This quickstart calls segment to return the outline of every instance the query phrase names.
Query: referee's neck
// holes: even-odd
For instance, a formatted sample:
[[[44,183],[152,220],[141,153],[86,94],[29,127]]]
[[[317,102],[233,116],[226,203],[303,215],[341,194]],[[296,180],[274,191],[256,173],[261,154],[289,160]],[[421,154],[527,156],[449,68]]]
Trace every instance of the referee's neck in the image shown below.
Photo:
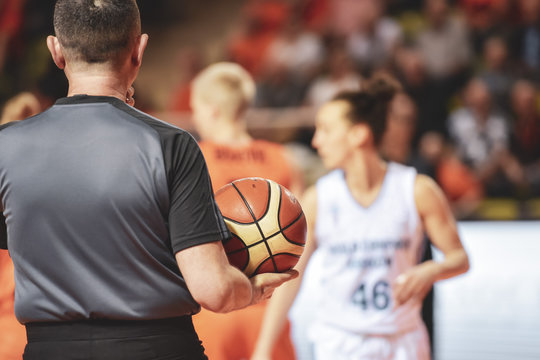
[[[127,81],[118,75],[105,72],[87,72],[74,75],[69,78],[69,83],[68,96],[81,95],[81,94],[97,96],[109,96],[118,98],[123,101],[126,101],[127,94],[129,86]]]

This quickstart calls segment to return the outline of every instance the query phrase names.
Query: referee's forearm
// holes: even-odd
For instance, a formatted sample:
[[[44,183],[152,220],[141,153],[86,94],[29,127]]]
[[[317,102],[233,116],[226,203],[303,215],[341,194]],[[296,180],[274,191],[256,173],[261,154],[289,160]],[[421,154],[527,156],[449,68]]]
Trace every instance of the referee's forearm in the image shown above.
[[[253,296],[252,286],[250,280],[239,270],[233,266],[229,266],[225,270],[221,278],[220,285],[214,291],[215,296],[207,301],[201,302],[201,306],[208,310],[220,313],[224,313],[243,308],[251,304]]]

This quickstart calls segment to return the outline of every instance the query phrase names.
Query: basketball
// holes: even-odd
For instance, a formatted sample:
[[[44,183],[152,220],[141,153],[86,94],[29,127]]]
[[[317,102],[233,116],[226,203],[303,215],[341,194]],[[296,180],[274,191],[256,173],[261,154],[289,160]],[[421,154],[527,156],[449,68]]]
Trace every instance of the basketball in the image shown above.
[[[277,272],[284,272],[294,267],[303,251],[306,233],[306,222],[304,214],[299,202],[286,188],[271,180],[260,178],[247,178],[234,181],[220,188],[215,194],[215,198],[233,238],[223,243],[230,263],[240,269],[249,277],[262,273]]]

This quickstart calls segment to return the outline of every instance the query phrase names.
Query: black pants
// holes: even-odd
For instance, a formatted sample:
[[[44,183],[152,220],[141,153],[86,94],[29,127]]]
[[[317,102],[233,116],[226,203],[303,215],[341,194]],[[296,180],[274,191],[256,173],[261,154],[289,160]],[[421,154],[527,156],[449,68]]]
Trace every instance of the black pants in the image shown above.
[[[23,355],[23,360],[151,360],[207,360],[201,343],[196,333],[190,316],[159,320],[137,321],[95,320],[68,322],[42,323],[31,323],[26,325],[28,342]]]

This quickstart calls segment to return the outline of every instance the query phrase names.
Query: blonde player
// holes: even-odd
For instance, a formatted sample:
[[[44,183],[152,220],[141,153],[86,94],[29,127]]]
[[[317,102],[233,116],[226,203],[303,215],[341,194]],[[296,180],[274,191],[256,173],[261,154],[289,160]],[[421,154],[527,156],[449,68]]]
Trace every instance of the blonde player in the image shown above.
[[[301,174],[291,163],[291,158],[284,146],[269,141],[253,139],[248,132],[244,113],[255,95],[255,85],[250,75],[239,65],[232,63],[218,63],[210,66],[197,75],[193,82],[191,103],[193,111],[193,119],[201,139],[199,145],[205,157],[213,186],[214,191],[234,180],[247,177],[261,177],[270,179],[284,186],[298,195],[302,188],[303,183]],[[254,348],[266,306],[262,304],[228,314],[217,314],[204,310],[194,317],[194,324],[209,358],[215,360],[225,360],[246,359],[250,357]],[[273,358],[277,360],[294,359],[294,349],[289,337],[288,328],[284,328],[279,334],[273,350]]]
[[[376,150],[384,131],[388,104],[400,87],[391,79],[379,76],[370,81],[365,89],[359,92],[341,94],[323,106],[318,113],[313,143],[326,167],[333,171],[319,179],[315,186],[306,191],[303,205],[308,221],[308,244],[297,267],[302,274],[312,254],[317,254],[319,294],[313,299],[318,310],[309,331],[309,336],[313,342],[316,359],[373,359],[422,360],[431,358],[428,337],[420,315],[421,301],[434,282],[464,273],[468,268],[468,258],[457,233],[455,221],[446,200],[439,187],[428,177],[417,174],[413,168],[383,161]],[[275,293],[270,301],[253,359],[265,359],[297,293],[300,283],[298,279]],[[419,263],[424,232],[428,234],[432,242],[445,256],[442,262],[428,261]]]
[[[283,145],[260,139],[253,139],[247,130],[247,123],[244,117],[245,111],[251,104],[255,95],[255,85],[253,80],[246,70],[237,64],[228,62],[221,62],[209,66],[197,75],[193,82],[191,104],[195,126],[201,138],[199,144],[205,156],[210,173],[213,186],[215,190],[228,183],[239,178],[256,176],[271,179],[286,187],[298,196],[303,189],[303,180],[301,172],[293,164],[292,157]]]

